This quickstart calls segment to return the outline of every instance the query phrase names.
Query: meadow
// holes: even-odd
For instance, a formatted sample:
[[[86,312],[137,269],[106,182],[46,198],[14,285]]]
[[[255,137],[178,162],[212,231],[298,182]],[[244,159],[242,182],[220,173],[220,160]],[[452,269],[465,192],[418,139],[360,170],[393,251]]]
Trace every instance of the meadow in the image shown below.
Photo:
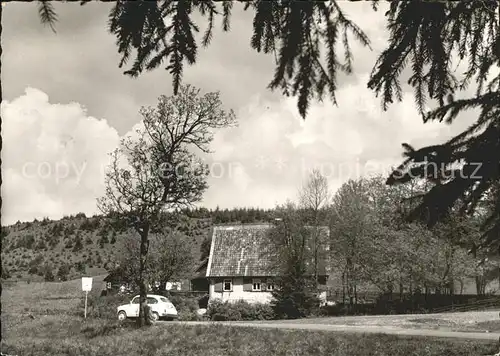
[[[172,324],[167,322],[136,330],[134,322],[120,323],[113,318],[83,317],[81,284],[79,280],[58,283],[21,283],[5,285],[2,294],[2,353],[12,355],[104,355],[172,355],[205,355],[209,356],[234,355],[242,356],[259,354],[276,355],[388,355],[392,356],[405,355],[492,355],[498,351],[496,342],[455,340],[417,337],[403,337],[373,334],[369,335],[310,331],[272,330],[234,327],[209,323],[205,325]],[[97,286],[102,277],[98,277],[94,280]],[[97,296],[97,289],[92,292]]]

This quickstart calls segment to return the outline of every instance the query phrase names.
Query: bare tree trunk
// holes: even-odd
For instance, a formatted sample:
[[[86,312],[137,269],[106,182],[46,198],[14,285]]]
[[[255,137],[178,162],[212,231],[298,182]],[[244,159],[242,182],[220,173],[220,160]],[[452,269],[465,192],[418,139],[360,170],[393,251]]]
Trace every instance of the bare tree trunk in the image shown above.
[[[399,298],[401,302],[403,299],[403,290],[404,288],[403,283],[402,270],[403,272],[402,268],[400,268],[399,281]]]
[[[314,275],[315,287],[317,290],[318,286],[318,245],[317,247],[318,241],[318,231],[319,229],[317,225],[317,218],[315,218],[315,224],[316,224],[314,236]]]
[[[477,295],[481,295],[481,278],[478,276],[476,276],[475,279],[476,285],[476,289]]]
[[[500,289],[500,267],[499,265],[498,272],[498,281],[499,291]],[[499,6],[499,19],[500,17],[500,4]],[[1,183],[1,177],[0,179],[0,185]],[[1,55],[1,51],[0,49],[0,53]],[[1,204],[0,207],[1,209]],[[1,148],[1,144],[0,146]]]
[[[346,303],[345,302],[346,286],[346,274],[345,269],[342,274],[342,304]]]
[[[137,321],[138,326],[151,325],[151,319],[149,313],[149,309],[147,303],[147,291],[146,286],[145,275],[144,275],[149,244],[148,238],[149,230],[149,226],[145,225],[140,233],[141,240],[140,247],[140,254],[139,277],[140,281],[139,283],[140,301],[139,316]]]

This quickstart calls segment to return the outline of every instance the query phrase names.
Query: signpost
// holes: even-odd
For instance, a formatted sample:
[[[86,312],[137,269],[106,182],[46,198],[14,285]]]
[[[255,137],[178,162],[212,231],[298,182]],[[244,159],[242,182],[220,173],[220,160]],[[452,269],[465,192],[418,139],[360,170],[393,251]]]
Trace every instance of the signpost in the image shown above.
[[[91,291],[92,287],[92,278],[90,277],[82,277],[82,291],[86,292],[85,293],[85,307],[84,318],[86,318],[87,310],[87,300],[88,292]]]

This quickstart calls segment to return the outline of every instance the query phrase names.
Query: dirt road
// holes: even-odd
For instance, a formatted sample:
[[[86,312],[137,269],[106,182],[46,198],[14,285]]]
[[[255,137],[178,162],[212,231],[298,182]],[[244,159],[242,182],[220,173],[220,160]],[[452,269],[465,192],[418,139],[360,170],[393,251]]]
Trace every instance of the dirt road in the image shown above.
[[[479,312],[449,313],[431,314],[395,315],[371,316],[327,317],[322,318],[291,320],[269,321],[227,322],[178,322],[192,325],[199,324],[205,325],[209,324],[228,325],[239,327],[273,328],[303,330],[313,330],[356,333],[380,333],[398,335],[405,335],[469,339],[500,340],[500,333],[488,331],[477,327],[478,324],[490,321],[499,321],[499,311],[483,311]]]
[[[307,324],[291,323],[275,322],[269,323],[247,322],[235,322],[227,321],[221,322],[187,321],[177,321],[176,323],[188,325],[227,325],[237,327],[267,328],[276,329],[307,330],[325,331],[370,334],[383,334],[411,336],[421,336],[481,340],[493,340],[497,341],[500,337],[500,333],[472,332],[447,331],[443,330],[408,329],[393,327],[385,327],[338,325],[318,324]]]
[[[321,324],[312,324],[281,322],[270,322],[266,323],[252,322],[200,322],[194,321],[182,322],[172,322],[187,325],[225,325],[237,327],[272,328],[282,329],[303,330],[329,331],[334,332],[361,333],[371,333],[413,336],[471,339],[480,340],[493,340],[498,341],[500,337],[500,333],[474,332],[463,332],[439,330],[413,329],[409,329],[394,327],[366,326],[335,325]]]

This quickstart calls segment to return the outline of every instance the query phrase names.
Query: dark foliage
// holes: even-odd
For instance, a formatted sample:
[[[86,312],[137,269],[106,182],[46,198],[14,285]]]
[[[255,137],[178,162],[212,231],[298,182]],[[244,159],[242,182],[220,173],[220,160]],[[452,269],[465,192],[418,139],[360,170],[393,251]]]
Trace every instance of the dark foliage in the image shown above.
[[[207,312],[207,316],[214,321],[230,321],[253,320],[271,320],[275,318],[274,312],[270,305],[264,304],[250,304],[244,301],[239,301],[234,303],[214,301],[210,303]]]
[[[118,295],[119,294],[103,296],[98,296],[93,293],[90,293],[87,298],[87,316],[90,318],[100,318],[110,320],[117,320],[117,310],[116,308],[120,305],[129,303],[131,298],[130,296]],[[83,296],[80,301],[79,306],[77,309],[79,314],[82,314],[85,306],[85,297]]]
[[[312,257],[310,248],[309,250],[311,236],[310,232],[305,226],[306,219],[303,213],[290,204],[279,209],[277,213],[281,220],[276,221],[275,225],[270,233],[269,242],[277,247],[275,250],[280,252],[274,258],[274,262],[279,271],[281,276],[276,279],[277,283],[277,288],[272,292],[273,298],[272,304],[275,314],[280,318],[292,319],[304,317],[313,314],[319,306],[318,292],[314,278],[308,267]]]
[[[298,106],[300,114],[305,117],[311,99],[315,96],[321,99],[326,89],[335,103],[335,97],[337,73],[341,71],[347,73],[352,71],[352,55],[347,35],[352,34],[362,45],[369,46],[369,40],[360,28],[348,19],[336,2],[302,1],[291,2],[287,1],[253,1],[244,3],[244,11],[254,11],[253,34],[250,40],[251,46],[255,51],[273,55],[276,60],[276,70],[268,88],[279,89],[286,95],[298,96]],[[219,7],[216,1],[171,1],[143,2],[117,1],[109,15],[109,31],[116,36],[118,51],[122,57],[119,63],[121,69],[133,57],[133,65],[124,73],[135,78],[144,71],[154,70],[166,62],[166,68],[173,77],[174,94],[180,87],[185,63],[191,65],[196,63],[198,47],[194,36],[201,28],[191,19],[196,11],[208,21],[201,45],[208,46],[213,36],[215,20],[218,15],[222,16],[223,31],[229,31],[231,14],[234,2],[223,2]],[[334,51],[339,41],[344,48],[344,57],[342,63]],[[328,59],[325,64],[322,60],[324,54]],[[325,47],[327,53],[321,53]]]
[[[398,80],[406,64],[410,63],[413,74],[408,83],[414,88],[416,102],[425,121],[436,120],[452,123],[457,116],[465,110],[479,109],[478,120],[468,129],[444,143],[416,149],[404,143],[406,160],[395,170],[388,180],[389,184],[403,183],[415,179],[425,179],[432,183],[432,188],[419,198],[419,204],[410,214],[409,219],[424,219],[431,226],[446,217],[458,201],[463,214],[471,213],[491,195],[500,181],[500,124],[499,117],[500,109],[499,74],[493,71],[500,66],[500,41],[499,30],[500,4],[496,1],[485,1],[431,2],[421,1],[393,2],[387,14],[391,42],[378,60],[368,84],[378,94],[382,94],[384,110],[396,98],[401,101],[402,88]],[[483,226],[485,233],[484,246],[498,247],[500,240],[500,200],[496,199],[495,204],[490,207],[490,217]],[[476,83],[475,97],[455,100],[454,95],[470,87],[472,82]],[[455,69],[458,61],[467,63],[467,69],[460,78],[456,76]],[[439,107],[428,112],[424,110],[427,99],[438,100]]]
[[[70,266],[69,266],[66,264],[62,264],[59,268],[57,274],[57,278],[62,281],[67,281],[70,271]]]
[[[7,279],[11,278],[11,274],[9,270],[6,267],[2,266],[1,269],[1,278],[3,279]]]
[[[23,235],[21,238],[20,237],[16,244],[16,248],[21,248],[32,249],[35,242],[35,239],[33,234],[25,234],[27,235]]]
[[[82,240],[80,235],[78,234],[77,234],[74,239],[74,243],[72,251],[74,252],[78,252],[82,250],[83,248]]]
[[[52,269],[52,266],[48,265],[46,265],[43,267],[44,271],[44,280],[48,282],[50,282],[54,281],[54,277]]]

